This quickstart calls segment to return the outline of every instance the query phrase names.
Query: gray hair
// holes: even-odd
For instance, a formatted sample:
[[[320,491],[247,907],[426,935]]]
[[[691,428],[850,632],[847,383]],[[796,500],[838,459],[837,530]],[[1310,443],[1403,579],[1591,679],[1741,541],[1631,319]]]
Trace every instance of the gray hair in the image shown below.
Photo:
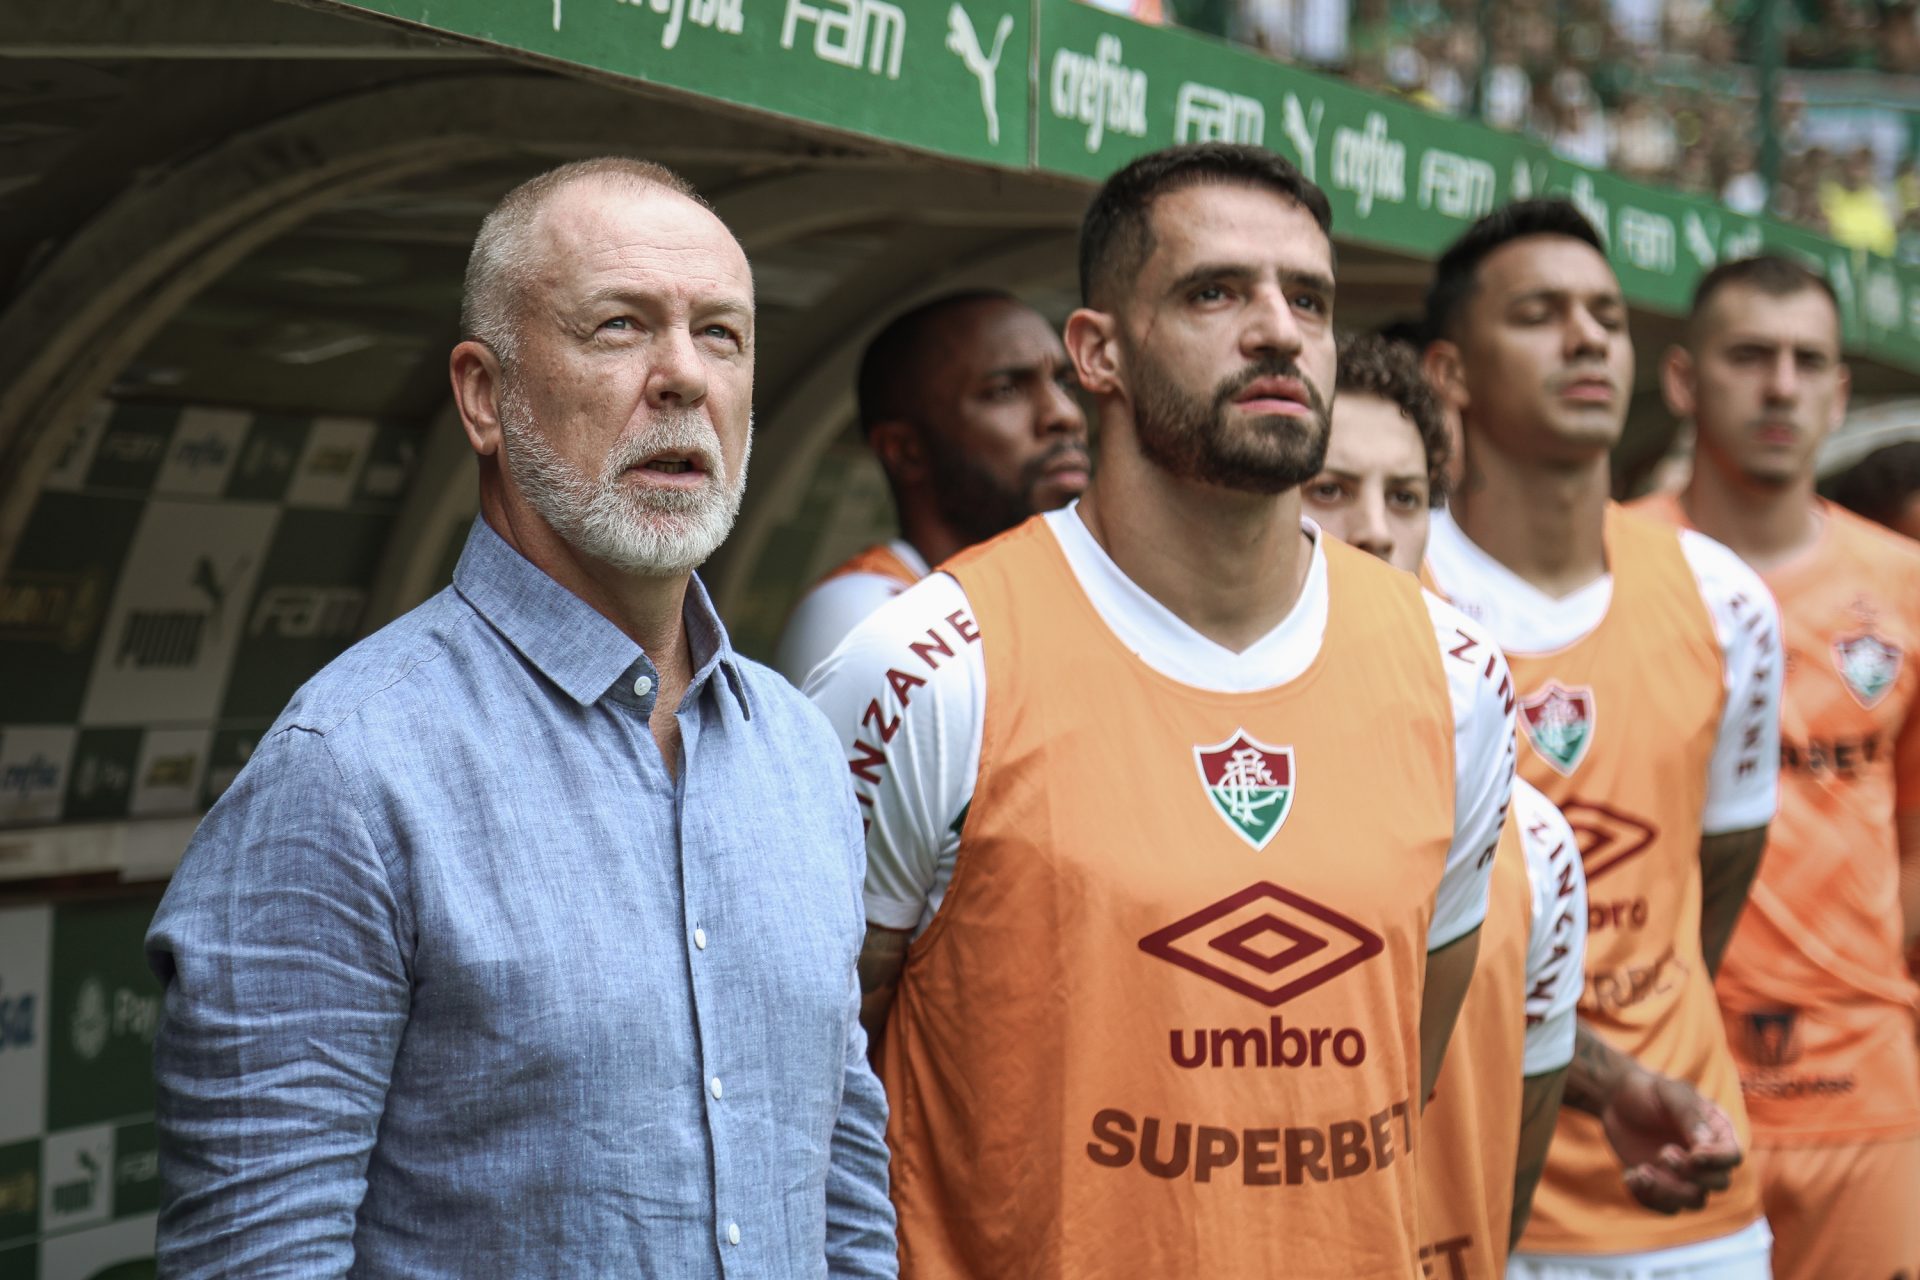
[[[684,177],[657,163],[625,156],[608,156],[567,163],[530,179],[511,190],[482,221],[465,270],[460,322],[463,340],[477,340],[493,350],[504,365],[512,365],[517,353],[519,311],[539,250],[529,233],[549,198],[577,182],[598,180],[632,192],[663,188],[711,209]]]

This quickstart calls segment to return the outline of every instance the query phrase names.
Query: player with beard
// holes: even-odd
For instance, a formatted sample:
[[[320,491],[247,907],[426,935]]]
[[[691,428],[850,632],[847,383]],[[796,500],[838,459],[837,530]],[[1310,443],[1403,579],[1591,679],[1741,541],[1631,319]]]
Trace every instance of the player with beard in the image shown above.
[[[1568,201],[1520,201],[1481,219],[1442,256],[1429,294],[1425,372],[1465,425],[1466,469],[1448,511],[1434,515],[1426,564],[1440,591],[1492,630],[1513,664],[1522,718],[1521,775],[1549,796],[1582,835],[1590,920],[1582,1019],[1593,1032],[1651,1069],[1690,1083],[1731,1119],[1732,1132],[1705,1119],[1659,1154],[1677,1176],[1727,1186],[1697,1214],[1659,1218],[1637,1202],[1599,1118],[1565,1106],[1511,1275],[1529,1278],[1677,1276],[1736,1280],[1767,1275],[1769,1239],[1751,1169],[1736,1167],[1746,1128],[1736,1075],[1713,999],[1712,979],[1757,865],[1774,808],[1780,666],[1778,617],[1764,584],[1728,550],[1694,533],[1679,534],[1609,503],[1609,453],[1624,423],[1634,367],[1623,296],[1594,229]],[[1596,1064],[1577,1052],[1567,1087],[1571,1099],[1598,1085]]]
[[[1419,1272],[1414,1173],[1421,1114],[1473,966],[1492,855],[1512,784],[1512,705],[1504,661],[1474,625],[1387,566],[1323,536],[1301,516],[1300,486],[1321,469],[1335,366],[1332,251],[1326,197],[1287,161],[1258,147],[1199,143],[1146,155],[1107,180],[1087,212],[1080,246],[1082,302],[1065,329],[1077,376],[1098,405],[1099,466],[1082,500],[966,552],[877,611],[811,676],[808,689],[842,735],[870,828],[863,980],[888,1095],[904,1272],[922,1277],[1413,1276]]]
[[[1850,375],[1842,359],[1839,308],[1828,282],[1794,262],[1765,255],[1719,265],[1696,290],[1685,343],[1670,351],[1663,371],[1668,407],[1695,428],[1697,444],[1689,487],[1642,505],[1650,514],[1724,542],[1763,575],[1782,609],[1787,653],[1780,775],[1781,803],[1769,848],[1716,982],[1729,1041],[1738,1062],[1779,1280],[1908,1275],[1920,1267],[1920,1065],[1915,1044],[1920,993],[1905,971],[1904,953],[1920,925],[1920,547],[1815,496],[1816,452],[1845,416]]]
[[[859,416],[867,441],[888,478],[901,537],[866,548],[825,574],[797,603],[780,642],[775,665],[797,684],[871,611],[961,549],[1000,534],[1034,514],[1055,509],[1083,492],[1089,476],[1085,418],[1071,387],[1071,370],[1061,340],[1043,316],[1006,293],[980,291],[948,295],[915,308],[891,321],[868,345],[858,373]]]

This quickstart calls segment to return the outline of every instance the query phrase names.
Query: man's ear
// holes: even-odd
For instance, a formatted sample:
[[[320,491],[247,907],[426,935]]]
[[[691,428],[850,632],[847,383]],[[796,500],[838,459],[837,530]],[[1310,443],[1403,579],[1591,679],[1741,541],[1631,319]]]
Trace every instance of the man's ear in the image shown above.
[[[502,430],[500,420],[501,367],[498,357],[486,344],[470,339],[458,343],[451,352],[449,367],[453,396],[465,433],[475,453],[483,457],[495,455],[501,448]]]
[[[1066,322],[1063,339],[1081,386],[1095,396],[1123,394],[1125,387],[1124,357],[1118,339],[1118,318],[1112,314],[1083,307],[1074,311]]]
[[[915,485],[927,479],[929,463],[919,429],[911,422],[900,419],[889,419],[873,424],[868,433],[868,443],[882,467],[897,488]]]
[[[1440,399],[1457,414],[1464,414],[1470,405],[1465,381],[1463,356],[1458,346],[1450,340],[1438,339],[1428,344],[1421,357],[1421,367],[1426,380]]]
[[[1661,367],[1661,388],[1666,407],[1673,416],[1683,421],[1692,421],[1696,410],[1695,363],[1692,353],[1682,345],[1676,344],[1666,350]]]

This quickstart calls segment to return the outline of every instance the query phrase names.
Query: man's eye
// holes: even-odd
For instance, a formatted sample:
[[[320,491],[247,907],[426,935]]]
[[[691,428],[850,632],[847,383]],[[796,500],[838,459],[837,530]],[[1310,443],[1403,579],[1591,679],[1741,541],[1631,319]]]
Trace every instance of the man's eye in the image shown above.
[[[1294,296],[1291,303],[1295,308],[1315,314],[1320,314],[1325,312],[1327,308],[1326,300],[1319,295],[1310,293],[1302,293]]]
[[[1426,496],[1411,489],[1399,489],[1389,494],[1389,501],[1399,508],[1406,510],[1416,510],[1423,509],[1426,505]]]
[[[1308,497],[1317,502],[1328,503],[1339,501],[1344,494],[1339,482],[1327,480],[1311,482],[1306,491]]]
[[[634,326],[630,317],[622,316],[614,316],[602,322],[599,327],[603,329],[631,330]]]
[[[741,340],[739,333],[728,326],[715,324],[709,326],[703,331],[707,336],[738,344]]]
[[[1227,290],[1222,286],[1215,284],[1209,284],[1197,288],[1191,296],[1193,301],[1203,303],[1220,301],[1226,299],[1229,295]]]
[[[1015,398],[1018,388],[1012,382],[1002,381],[989,384],[984,390],[983,397],[990,401],[1006,401]]]

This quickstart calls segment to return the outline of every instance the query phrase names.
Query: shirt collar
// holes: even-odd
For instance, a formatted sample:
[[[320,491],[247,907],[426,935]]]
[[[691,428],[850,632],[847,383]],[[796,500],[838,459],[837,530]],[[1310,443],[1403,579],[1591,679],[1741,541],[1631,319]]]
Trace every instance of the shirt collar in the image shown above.
[[[637,668],[658,675],[649,656],[618,626],[521,555],[481,517],[476,517],[453,576],[454,586],[470,605],[531,663],[581,706],[593,704]],[[745,718],[752,718],[744,672],[701,580],[692,575],[682,609],[693,675],[687,692],[697,695],[718,670]]]

